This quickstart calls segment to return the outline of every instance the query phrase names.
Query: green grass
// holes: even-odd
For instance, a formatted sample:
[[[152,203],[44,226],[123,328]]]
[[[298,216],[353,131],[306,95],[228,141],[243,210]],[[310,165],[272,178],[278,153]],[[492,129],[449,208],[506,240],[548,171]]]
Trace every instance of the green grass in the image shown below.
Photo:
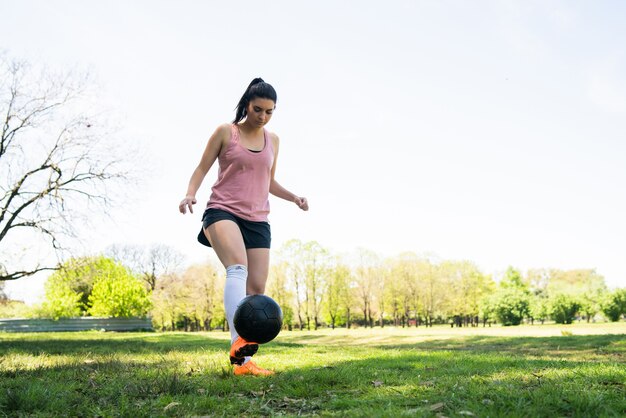
[[[313,332],[284,332],[274,341],[261,347],[255,359],[262,366],[275,369],[278,374],[269,378],[234,377],[227,363],[228,336],[224,333],[103,333],[97,332],[18,334],[0,333],[0,416],[127,416],[135,418],[153,416],[348,416],[547,417],[626,416],[626,323],[559,326],[555,325],[464,329],[449,328],[328,330]]]

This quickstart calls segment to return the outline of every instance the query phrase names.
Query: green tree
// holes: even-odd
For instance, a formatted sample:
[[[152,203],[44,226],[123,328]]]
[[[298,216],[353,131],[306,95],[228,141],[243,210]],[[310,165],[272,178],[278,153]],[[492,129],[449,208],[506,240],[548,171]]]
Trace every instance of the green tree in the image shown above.
[[[94,284],[98,278],[104,275],[115,275],[126,272],[124,267],[103,256],[72,258],[67,261],[47,279],[45,286],[45,301],[39,308],[35,308],[36,316],[56,318],[72,317],[87,315],[91,304],[89,300]]]
[[[445,312],[447,316],[453,318],[457,326],[477,326],[481,309],[481,302],[491,291],[493,284],[490,277],[483,275],[474,263],[467,261],[446,261],[441,263],[441,267],[448,292],[446,292],[445,305],[441,307]]]
[[[92,316],[111,317],[145,317],[148,313],[151,306],[150,296],[141,280],[131,274],[130,271],[122,267],[122,268],[101,275],[97,278],[89,297],[90,307],[88,311]]]
[[[577,299],[580,304],[580,313],[584,315],[589,323],[600,309],[600,303],[608,292],[604,277],[600,275],[593,269],[576,269],[572,270],[551,270],[551,276],[548,287],[548,291],[549,295],[555,295],[562,294],[569,295]]]
[[[153,324],[163,330],[176,330],[179,319],[183,314],[183,310],[180,306],[181,299],[186,296],[185,288],[182,284],[181,275],[175,274],[161,276],[157,279],[155,289],[152,295],[152,312]]]
[[[529,296],[523,292],[515,289],[503,289],[495,295],[493,300],[491,309],[497,320],[505,326],[515,325],[519,325],[522,321],[529,313],[530,303]]]
[[[534,295],[531,299],[530,308],[530,314],[532,321],[539,320],[543,324],[549,315],[549,303],[547,298],[538,295]]]
[[[307,313],[307,329],[310,329],[310,322],[312,319],[314,328],[317,330],[320,324],[321,309],[324,293],[325,283],[328,272],[329,260],[329,252],[316,241],[311,241],[304,244],[301,249],[302,251],[301,258],[304,269],[306,288],[306,302],[308,306]]]
[[[578,300],[580,304],[580,313],[583,314],[588,324],[600,310],[601,299],[606,292],[602,295],[598,294],[596,295],[584,294],[579,296]]]
[[[482,316],[483,326],[484,328],[488,322],[491,327],[491,322],[495,319],[495,299],[496,297],[494,293],[487,295],[481,300],[480,309],[480,315]]]
[[[220,324],[225,328],[222,299],[223,289],[223,279],[212,264],[197,264],[189,267],[181,273],[173,273],[159,276],[156,281],[154,291],[151,296],[152,304],[151,314],[155,325],[162,329],[193,331],[212,329],[215,324]]]
[[[613,322],[619,321],[622,315],[626,314],[626,289],[618,289],[613,292],[605,296],[605,298],[602,303],[601,306],[602,311],[609,320]]]
[[[427,301],[427,295],[434,296],[428,287],[428,280],[433,270],[432,266],[428,260],[419,256],[412,252],[404,252],[387,261],[387,270],[390,277],[386,285],[387,291],[388,307],[395,325],[408,326],[412,318],[415,323],[415,327],[419,326],[422,316],[427,317],[425,308]]]
[[[422,290],[420,293],[421,298],[420,305],[422,308],[426,326],[432,327],[434,321],[438,314],[442,311],[448,296],[447,294],[449,290],[447,280],[448,277],[446,267],[442,263],[436,264],[427,259],[425,262],[420,262],[417,266],[416,279]]]
[[[340,303],[342,308],[341,310],[342,312],[340,316],[344,322],[346,328],[350,328],[353,320],[352,314],[355,309],[356,300],[355,291],[357,285],[354,278],[354,274],[352,269],[350,269],[346,288],[340,294]]]
[[[593,269],[555,270],[550,270],[550,279],[548,285],[548,293],[552,295],[563,294],[567,294],[575,296],[587,295],[591,297],[596,297],[602,295],[608,291],[604,277],[600,275]]]
[[[187,329],[198,330],[210,330],[214,321],[219,323],[220,311],[222,304],[222,297],[223,291],[219,283],[224,282],[218,278],[218,273],[212,264],[205,263],[191,266],[183,273],[181,283],[188,291],[187,298],[185,301],[184,317],[183,322],[187,324]]]
[[[283,261],[271,266],[270,274],[268,280],[266,293],[276,301],[281,308],[283,315],[283,326],[286,326],[290,331],[294,324],[294,310],[292,306],[292,302],[294,297],[293,293],[290,289],[290,281],[288,275],[288,265]]]
[[[415,280],[411,272],[411,261],[408,260],[413,257],[413,254],[405,253],[395,257],[385,260],[385,268],[390,276],[386,288],[386,305],[395,326],[402,324],[402,326],[406,325],[406,319],[403,310],[403,302],[408,294],[409,283],[414,284]],[[409,298],[406,298],[407,306]],[[416,296],[420,295],[416,291]]]
[[[496,318],[500,322],[506,326],[521,324],[524,318],[530,314],[530,292],[528,286],[524,281],[520,272],[512,267],[509,267],[500,283],[500,289],[490,300],[490,308],[488,309]]]
[[[358,248],[356,255],[356,264],[354,272],[356,286],[357,296],[361,306],[361,310],[363,314],[364,326],[373,326],[373,321],[372,314],[374,299],[374,289],[375,285],[379,279],[380,265],[380,258],[375,252],[362,248]]]
[[[506,289],[510,289],[519,290],[528,293],[529,291],[529,286],[524,280],[520,271],[516,269],[509,265],[504,277],[500,283],[501,288]]]
[[[294,305],[295,305],[294,314],[298,321],[298,326],[301,331],[304,328],[305,318],[309,318],[309,305],[307,302],[308,293],[305,272],[302,261],[302,257],[304,244],[299,239],[291,239],[283,244],[281,248],[278,250],[276,259],[278,263],[283,263],[284,273],[287,278],[287,287],[292,290]]]
[[[549,302],[549,314],[556,323],[565,324],[571,324],[582,306],[578,298],[570,295],[560,294],[551,298]]]
[[[570,270],[548,269],[533,269],[528,271],[527,281],[530,285],[531,290],[534,295],[544,299],[554,298],[558,295],[568,295],[576,299],[580,305],[579,309],[579,313],[585,317],[589,323],[600,309],[600,302],[604,299],[604,295],[608,292],[604,277],[600,275],[593,269],[578,269]]]
[[[326,282],[325,310],[331,326],[334,329],[339,317],[343,310],[345,313],[345,293],[349,291],[349,286],[351,273],[349,268],[345,265],[337,262],[329,271],[327,283]]]
[[[47,280],[45,284],[45,300],[40,307],[34,308],[35,316],[50,318],[57,320],[61,318],[75,317],[79,316],[84,312],[81,301],[82,293],[77,292],[72,288],[71,277],[64,274],[64,270],[59,270],[51,275]]]
[[[110,258],[103,256],[88,256],[86,257],[72,258],[63,264],[58,272],[52,276],[62,278],[63,281],[69,284],[70,288],[76,293],[80,294],[79,306],[82,314],[86,314],[91,305],[89,301],[95,282],[103,276],[110,275],[115,276],[128,273],[127,269],[121,264]]]
[[[384,326],[384,321],[387,307],[386,302],[387,298],[386,296],[391,280],[393,280],[389,269],[383,264],[376,267],[376,276],[378,277],[372,289],[373,298],[373,302],[378,320],[378,324],[382,329]]]

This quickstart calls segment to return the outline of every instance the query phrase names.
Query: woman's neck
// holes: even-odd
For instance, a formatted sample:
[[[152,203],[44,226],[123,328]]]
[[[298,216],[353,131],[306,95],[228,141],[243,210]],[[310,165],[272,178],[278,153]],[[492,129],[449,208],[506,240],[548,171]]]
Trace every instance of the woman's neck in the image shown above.
[[[248,135],[253,136],[254,136],[263,132],[264,127],[259,127],[254,125],[246,120],[245,121],[239,124],[239,129]]]

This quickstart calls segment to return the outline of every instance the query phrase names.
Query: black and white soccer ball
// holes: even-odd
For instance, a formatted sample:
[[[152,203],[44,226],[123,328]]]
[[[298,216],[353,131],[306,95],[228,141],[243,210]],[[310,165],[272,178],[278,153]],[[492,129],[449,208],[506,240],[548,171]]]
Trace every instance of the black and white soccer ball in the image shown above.
[[[245,340],[261,344],[266,343],[274,339],[279,333],[282,326],[283,316],[281,308],[271,297],[259,294],[245,297],[239,304],[234,316],[234,323],[237,333]]]

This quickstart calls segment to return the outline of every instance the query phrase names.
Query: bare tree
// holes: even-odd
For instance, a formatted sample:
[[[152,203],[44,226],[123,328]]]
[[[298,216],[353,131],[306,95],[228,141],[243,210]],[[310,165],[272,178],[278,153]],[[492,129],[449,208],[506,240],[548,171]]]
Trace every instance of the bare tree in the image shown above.
[[[159,276],[156,287],[152,295],[153,306],[152,315],[158,325],[163,329],[183,329],[187,331],[211,330],[216,323],[223,322],[224,315],[221,300],[223,290],[222,281],[213,265],[207,264],[189,266],[184,272],[163,275]]]
[[[304,327],[304,322],[303,313],[308,323],[309,319],[308,304],[306,303],[307,297],[306,278],[303,266],[300,260],[302,256],[304,244],[299,239],[291,239],[283,244],[277,254],[278,262],[284,262],[285,273],[288,278],[287,286],[292,294],[295,302],[295,311],[298,321],[298,326],[301,331]]]
[[[70,248],[71,240],[77,237],[77,226],[89,225],[88,215],[104,214],[112,202],[113,182],[129,179],[129,170],[125,168],[123,159],[115,157],[123,153],[114,147],[110,125],[103,113],[94,111],[91,98],[89,77],[70,73],[56,74],[49,70],[38,72],[35,68],[24,63],[12,62],[0,54],[0,280],[13,280],[32,275],[41,271],[58,269],[58,261],[36,254],[34,248],[46,248],[54,251],[58,259]],[[23,260],[25,252],[28,260]]]
[[[380,261],[379,255],[370,250],[363,248],[358,248],[356,254],[355,278],[357,295],[362,305],[364,325],[373,327],[372,310],[372,305],[374,298],[374,288],[376,283],[379,279],[378,275],[379,271]]]
[[[172,247],[162,244],[156,244],[148,247],[132,245],[115,245],[108,248],[106,254],[129,268],[146,282],[149,290],[154,291],[158,277],[175,273],[181,266],[185,257]]]
[[[309,241],[303,245],[301,257],[304,270],[306,285],[307,317],[307,328],[310,329],[310,319],[313,319],[314,329],[317,330],[320,323],[320,313],[324,294],[325,284],[329,271],[329,252],[315,241]]]
[[[349,315],[350,305],[346,303],[346,294],[350,292],[349,285],[351,278],[351,272],[348,266],[336,260],[330,269],[326,283],[325,290],[325,303],[326,311],[330,317],[331,327],[333,329],[342,309],[346,309],[346,321],[349,322]]]

